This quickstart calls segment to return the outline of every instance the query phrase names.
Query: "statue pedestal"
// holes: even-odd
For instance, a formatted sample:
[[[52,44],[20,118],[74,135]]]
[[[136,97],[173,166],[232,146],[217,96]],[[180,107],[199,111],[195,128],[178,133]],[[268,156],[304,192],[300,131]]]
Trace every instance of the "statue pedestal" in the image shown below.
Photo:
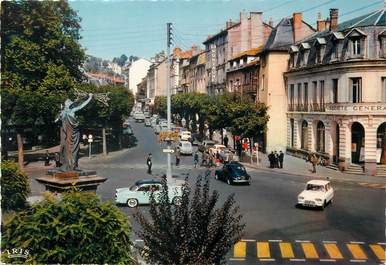
[[[47,171],[47,175],[40,177],[36,179],[37,181],[45,186],[47,191],[54,192],[64,192],[74,186],[81,191],[85,191],[96,192],[98,186],[102,183],[108,179],[96,175],[96,171],[88,171],[84,170],[80,171],[61,171],[57,169]]]

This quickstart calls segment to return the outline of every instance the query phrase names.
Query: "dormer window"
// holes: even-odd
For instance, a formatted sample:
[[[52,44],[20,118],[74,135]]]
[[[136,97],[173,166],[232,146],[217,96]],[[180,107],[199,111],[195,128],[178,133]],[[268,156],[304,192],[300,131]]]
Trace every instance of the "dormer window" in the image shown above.
[[[331,61],[335,61],[339,60],[341,50],[342,42],[344,39],[344,35],[340,32],[334,32],[332,35],[331,40],[332,44],[331,53]]]
[[[324,38],[317,38],[314,43],[316,50],[316,56],[315,58],[316,62],[314,63],[318,64],[322,63],[324,55],[326,42]]]
[[[290,48],[289,52],[290,54],[290,58],[289,67],[292,68],[296,67],[297,65],[298,54],[299,50],[297,46],[293,45]]]
[[[307,66],[309,53],[310,48],[310,44],[308,43],[301,43],[300,46],[299,50],[301,53],[301,57],[302,55],[300,65],[303,66]]]
[[[345,36],[348,38],[349,42],[349,50],[350,54],[349,57],[354,58],[363,58],[365,55],[365,44],[366,34],[362,31],[358,29],[353,29]]]

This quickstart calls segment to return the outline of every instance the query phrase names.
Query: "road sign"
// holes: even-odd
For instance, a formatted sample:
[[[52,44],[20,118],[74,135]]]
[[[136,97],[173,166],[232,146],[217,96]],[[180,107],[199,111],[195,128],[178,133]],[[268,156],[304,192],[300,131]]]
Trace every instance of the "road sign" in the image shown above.
[[[174,153],[174,150],[172,149],[163,149],[163,152],[166,153]]]

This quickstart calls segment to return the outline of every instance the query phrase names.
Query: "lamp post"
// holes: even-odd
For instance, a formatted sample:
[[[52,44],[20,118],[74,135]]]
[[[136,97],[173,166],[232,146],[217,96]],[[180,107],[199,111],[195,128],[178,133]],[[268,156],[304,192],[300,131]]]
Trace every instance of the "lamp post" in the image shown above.
[[[88,136],[89,150],[89,159],[91,159],[91,146],[93,141],[93,137],[90,133]]]

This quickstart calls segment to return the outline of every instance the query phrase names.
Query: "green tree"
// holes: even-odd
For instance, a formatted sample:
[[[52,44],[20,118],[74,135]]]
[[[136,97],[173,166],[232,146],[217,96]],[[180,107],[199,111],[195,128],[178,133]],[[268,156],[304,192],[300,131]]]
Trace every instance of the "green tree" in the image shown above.
[[[84,59],[84,53],[79,44],[80,17],[71,9],[66,1],[23,1],[5,1],[1,3],[1,22],[2,28],[1,33],[2,81],[1,97],[6,99],[2,105],[3,109],[3,123],[6,127],[10,124],[16,129],[19,153],[18,158],[20,167],[23,168],[23,139],[24,129],[36,127],[37,120],[43,120],[47,126],[52,126],[55,117],[59,109],[60,103],[64,101],[66,93],[71,89],[75,81],[82,81],[82,74],[80,67]]]
[[[3,211],[18,210],[25,208],[26,204],[26,199],[30,190],[29,181],[28,176],[20,170],[17,164],[13,162],[9,161],[2,161],[1,166],[1,195],[3,199],[1,203],[1,207]]]
[[[118,65],[122,67],[123,66],[124,66],[128,58],[125,54],[123,54],[119,57],[115,57],[113,58],[113,62],[118,64]]]
[[[6,218],[2,227],[2,249],[22,248],[30,250],[26,260],[7,259],[6,255],[2,255],[3,262],[12,263],[10,262],[29,264],[122,264],[133,264],[131,249],[132,243],[130,239],[130,226],[126,216],[110,202],[102,203],[98,197],[92,193],[71,191],[62,195],[60,200],[56,199],[51,195],[47,195],[46,199],[27,210]]]
[[[225,264],[225,256],[236,242],[241,238],[241,233],[246,225],[240,223],[242,217],[239,213],[239,209],[235,204],[234,195],[229,196],[221,207],[215,208],[219,198],[218,191],[210,192],[209,173],[204,179],[198,176],[193,195],[189,185],[185,184],[183,188],[182,202],[180,206],[173,206],[169,205],[168,188],[165,182],[159,198],[159,204],[155,203],[154,196],[151,197],[150,212],[149,219],[139,212],[135,216],[142,229],[138,232],[139,237],[144,240],[144,245],[147,247],[140,248],[145,259],[151,264],[174,265],[196,265]]]
[[[167,98],[164,96],[156,96],[154,102],[153,109],[153,113],[156,113],[163,117],[166,117],[167,107]]]

